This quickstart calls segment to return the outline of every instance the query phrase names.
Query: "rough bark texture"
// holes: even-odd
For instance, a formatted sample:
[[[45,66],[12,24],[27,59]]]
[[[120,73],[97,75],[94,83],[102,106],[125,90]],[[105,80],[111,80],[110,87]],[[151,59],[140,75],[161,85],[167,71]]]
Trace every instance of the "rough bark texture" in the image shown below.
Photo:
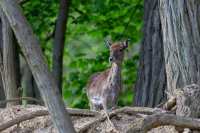
[[[160,0],[160,13],[161,19],[164,48],[165,63],[167,76],[167,90],[170,95],[174,95],[175,89],[183,88],[184,86],[195,83],[199,85],[200,83],[200,44],[200,1],[198,0]]]
[[[5,94],[2,81],[1,77],[1,73],[0,76],[0,101],[5,100]],[[5,104],[0,104],[0,108],[1,108],[5,107]]]
[[[176,100],[174,106],[176,106],[176,110],[175,111],[176,115],[172,114],[164,113],[165,112],[159,113],[155,113],[155,114],[144,117],[144,119],[141,124],[138,128],[133,128],[133,131],[132,129],[128,132],[134,132],[145,133],[149,130],[156,127],[160,126],[169,125],[173,125],[177,127],[175,128],[181,132],[186,131],[186,130],[190,132],[199,132],[200,128],[200,119],[196,119],[200,117],[200,89],[199,85],[195,84],[190,84],[192,85],[188,85],[183,88],[174,90],[174,97],[172,101]],[[197,130],[199,131],[194,131]]]
[[[22,11],[18,4],[17,4],[16,0],[1,0],[0,3],[1,7],[5,13],[14,32],[21,48],[24,55],[28,63],[38,87],[41,93],[42,97],[45,102],[45,103],[48,108],[52,118],[54,124],[57,128],[60,133],[64,133],[67,131],[70,133],[74,133],[75,131],[69,116],[66,110],[65,111],[65,106],[59,93],[59,91],[55,81],[54,82],[53,76],[49,70],[48,71],[48,67],[45,63],[45,61],[40,48],[39,42],[33,32],[25,17],[23,16]]]
[[[199,104],[200,98],[200,89],[199,85],[195,84],[185,86],[183,89],[178,89],[175,91],[176,95],[176,115],[179,116],[183,116],[195,118],[199,118],[200,116],[200,102]],[[191,132],[191,129],[186,128],[184,129],[179,129],[180,131],[187,130]]]
[[[200,98],[200,89],[199,85],[193,84],[192,85],[188,85],[184,87],[184,88],[180,90],[180,89],[175,92],[176,94],[176,115],[183,116],[191,117],[195,118],[199,118],[200,116],[200,102],[199,104]]]
[[[3,10],[0,10],[1,14],[3,30],[3,66],[3,76],[4,88],[6,95],[6,99],[10,99],[19,97],[19,93],[17,84],[18,84],[17,80],[16,65],[17,67],[16,58],[16,47],[13,45],[16,45],[14,41],[14,36],[11,28],[7,19],[7,18],[2,11]],[[13,103],[8,103],[7,106],[10,106],[15,105],[20,103],[18,102],[11,102]]]
[[[5,94],[3,86],[2,77],[1,72],[0,75],[0,100],[5,100]],[[2,54],[2,48],[3,42],[2,29],[2,22],[0,17],[0,54]],[[5,107],[5,105],[0,105],[0,109],[2,107]]]
[[[55,29],[55,33],[53,49],[53,73],[56,80],[58,86],[61,93],[62,95],[62,85],[63,63],[63,57],[64,47],[65,37],[66,25],[68,16],[68,12],[69,8],[70,0],[60,0],[60,5],[59,14],[57,20]]]
[[[163,49],[161,30],[161,24],[159,14],[158,4],[158,0],[144,0],[144,32],[144,36],[140,51],[140,63],[139,68],[138,79],[135,86],[136,95],[135,98],[135,105],[138,106],[147,106],[152,107],[158,104],[164,100],[165,100],[165,95],[164,91],[166,87],[166,77],[164,60]]]
[[[177,116],[173,114],[157,113],[159,114],[150,115],[152,116],[147,116],[141,125],[140,130],[131,130],[127,133],[136,133],[138,131],[139,131],[138,133],[145,133],[149,130],[156,127],[161,126],[168,125],[172,125],[183,128],[197,129],[198,131],[200,128],[200,120],[198,119],[193,119],[193,118]]]

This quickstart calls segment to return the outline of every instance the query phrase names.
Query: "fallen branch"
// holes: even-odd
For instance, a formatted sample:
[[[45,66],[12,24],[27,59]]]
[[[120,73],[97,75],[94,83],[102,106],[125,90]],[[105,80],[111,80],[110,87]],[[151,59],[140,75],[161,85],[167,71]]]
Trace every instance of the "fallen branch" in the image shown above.
[[[21,116],[19,116],[11,120],[5,122],[0,125],[0,131],[2,131],[16,124],[20,124],[19,123],[27,120],[32,119],[36,117],[48,115],[49,114],[48,111],[44,110],[38,110],[40,111],[33,112],[26,114],[25,114]]]
[[[100,122],[105,120],[107,118],[106,115],[101,116],[103,115],[99,115],[97,118],[92,121],[91,121],[88,123],[84,125],[77,130],[77,133],[83,133],[84,132],[91,127],[91,126],[96,124]]]
[[[145,133],[150,130],[150,129],[155,128],[159,126],[172,125],[177,127],[193,129],[198,130],[200,130],[200,119],[198,119],[187,117],[179,116],[171,114],[167,114],[161,113],[160,114],[156,114],[149,116],[145,117],[140,128],[140,133]],[[138,132],[138,129],[135,129],[134,128],[129,131],[130,132],[135,132],[135,130]]]
[[[143,107],[122,107],[124,108],[120,108],[112,111],[113,112],[108,113],[109,118],[111,118],[116,115],[120,113],[128,114],[133,115],[135,115],[139,113],[149,115],[153,114],[155,110],[153,108]],[[85,131],[91,127],[91,126],[103,121],[105,121],[107,117],[106,115],[101,115],[99,116],[94,120],[84,125],[80,128],[79,128],[77,132],[80,133],[84,132]]]
[[[28,120],[41,116],[49,115],[49,112],[46,110],[37,110],[39,111],[35,111],[30,113],[24,114],[13,119],[2,123],[0,123],[0,131],[2,131],[16,124],[18,124],[24,121]],[[95,111],[91,111],[84,109],[75,109],[67,108],[68,113],[72,116],[87,116],[94,117],[98,115],[99,115],[99,113]]]
[[[112,111],[109,115],[111,117],[116,114],[120,113],[131,114],[135,114],[139,113],[148,115],[152,115],[155,111],[155,109],[147,107],[123,107]]]

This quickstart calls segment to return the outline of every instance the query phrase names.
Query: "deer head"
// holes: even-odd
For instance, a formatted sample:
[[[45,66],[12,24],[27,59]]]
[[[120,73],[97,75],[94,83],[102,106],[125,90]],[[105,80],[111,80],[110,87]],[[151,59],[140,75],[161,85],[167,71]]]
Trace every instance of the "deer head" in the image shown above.
[[[128,42],[129,44],[130,39],[127,40],[123,42],[113,43],[111,43],[111,42],[107,40],[106,42],[105,40],[106,45],[109,49],[110,50],[110,54],[109,61],[112,63],[121,64],[123,60],[124,56],[124,51],[128,46]]]

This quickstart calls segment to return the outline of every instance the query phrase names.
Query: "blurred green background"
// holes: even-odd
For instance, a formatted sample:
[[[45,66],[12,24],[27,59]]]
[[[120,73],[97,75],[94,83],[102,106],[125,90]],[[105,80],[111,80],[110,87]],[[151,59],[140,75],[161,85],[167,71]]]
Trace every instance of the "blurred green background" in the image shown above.
[[[101,71],[109,67],[110,65],[108,61],[109,52],[104,43],[104,38],[109,38],[115,41],[119,41],[130,38],[131,42],[127,51],[123,65],[122,75],[123,81],[123,89],[119,101],[119,106],[131,105],[134,97],[133,87],[136,80],[138,63],[138,46],[141,41],[142,36],[143,14],[143,1],[139,0],[71,0],[70,10],[68,19],[64,55],[63,88],[63,97],[67,105],[71,107],[88,108],[88,101],[86,94],[85,87],[90,76],[92,74],[96,72]],[[23,6],[23,10],[35,33],[39,38],[50,69],[52,66],[52,49],[53,41],[52,34],[54,29],[59,7],[59,0],[28,0]]]

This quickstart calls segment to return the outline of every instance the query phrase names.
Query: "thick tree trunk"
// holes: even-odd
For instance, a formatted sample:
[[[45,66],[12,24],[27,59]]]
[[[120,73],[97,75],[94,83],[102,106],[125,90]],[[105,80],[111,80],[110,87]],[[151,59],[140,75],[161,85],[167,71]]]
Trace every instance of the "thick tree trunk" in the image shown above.
[[[153,107],[158,104],[164,100],[165,100],[165,93],[164,93],[166,86],[166,79],[165,68],[163,51],[163,47],[161,31],[161,24],[159,14],[158,4],[158,0],[144,0],[144,27],[143,31],[144,33],[143,37],[144,36],[140,51],[140,63],[139,68],[138,79],[135,86],[136,95],[135,96],[135,105],[138,106],[146,106]]]
[[[53,49],[53,73],[57,83],[60,91],[62,95],[62,85],[63,63],[63,57],[64,47],[65,37],[66,25],[68,16],[68,12],[69,8],[70,0],[60,0],[60,8],[59,13],[56,24],[55,29],[55,33]]]
[[[48,108],[52,118],[53,123],[60,133],[66,133],[64,132],[74,133],[75,131],[69,116],[66,110],[65,111],[65,106],[59,93],[59,91],[55,81],[52,74],[51,73],[48,69],[48,67],[45,63],[44,57],[40,48],[39,42],[33,32],[25,17],[23,15],[21,9],[17,3],[16,0],[1,0],[0,3],[1,7],[5,13],[16,36],[23,53],[24,53],[27,63],[28,63],[38,87],[41,93],[43,99],[45,103]]]
[[[14,42],[14,36],[12,30],[6,17],[2,11],[1,9],[1,15],[0,15],[2,19],[3,33],[3,76],[4,88],[6,95],[6,99],[10,99],[17,98],[19,97],[19,93],[17,84],[18,84],[17,80],[16,65],[17,67],[16,60],[16,47],[13,45],[17,45]],[[18,102],[11,102],[6,104],[8,105],[6,106],[10,106],[15,105],[20,103]]]
[[[175,89],[183,88],[184,86],[189,85],[194,83],[200,85],[200,28],[200,0],[160,0],[160,13],[161,19],[164,48],[165,63],[167,75],[167,90],[170,95],[174,95]]]

